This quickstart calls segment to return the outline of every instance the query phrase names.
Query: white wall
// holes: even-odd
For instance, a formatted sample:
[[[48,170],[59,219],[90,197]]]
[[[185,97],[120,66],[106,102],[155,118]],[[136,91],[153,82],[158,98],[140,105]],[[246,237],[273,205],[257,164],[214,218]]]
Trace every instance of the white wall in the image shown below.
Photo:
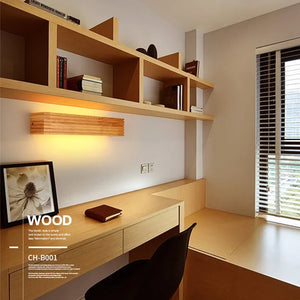
[[[54,162],[54,167],[59,207],[63,207],[133,190],[182,178],[184,173],[184,125],[182,121],[175,121],[167,119],[106,112],[101,111],[60,106],[49,104],[33,103],[17,100],[1,99],[2,112],[1,119],[2,127],[1,150],[1,161],[6,163],[43,160],[50,160]],[[125,119],[125,137],[120,137],[34,135],[30,135],[30,113],[44,111],[117,117]],[[154,162],[154,173],[140,175],[140,165],[144,162]]]
[[[203,148],[204,154],[204,175],[207,179],[207,207],[253,216],[255,212],[255,95],[256,75],[255,48],[261,46],[283,41],[300,36],[300,4],[293,6],[219,30],[205,34],[204,39],[204,53],[205,63],[204,78],[214,83],[215,87],[205,106],[206,113],[214,115],[215,119],[213,122],[204,122],[204,128]]]

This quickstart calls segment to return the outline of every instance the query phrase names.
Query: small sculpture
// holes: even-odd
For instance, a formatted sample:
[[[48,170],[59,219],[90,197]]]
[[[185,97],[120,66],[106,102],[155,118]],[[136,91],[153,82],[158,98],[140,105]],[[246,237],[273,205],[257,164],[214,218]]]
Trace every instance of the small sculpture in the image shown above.
[[[149,56],[155,58],[156,60],[158,56],[157,54],[157,50],[154,44],[150,44],[148,48],[147,53]]]
[[[140,52],[156,59],[157,59],[158,55],[157,54],[157,50],[154,44],[150,44],[147,51],[143,48],[137,48],[136,50]]]
[[[147,51],[143,48],[137,48],[136,50],[142,53],[147,55]]]

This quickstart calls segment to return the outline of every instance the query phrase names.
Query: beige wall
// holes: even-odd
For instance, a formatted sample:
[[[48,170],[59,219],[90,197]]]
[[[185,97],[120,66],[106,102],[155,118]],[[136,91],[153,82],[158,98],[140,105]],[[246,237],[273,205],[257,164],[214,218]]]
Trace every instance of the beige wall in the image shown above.
[[[207,207],[253,216],[255,212],[255,87],[256,83],[255,74],[255,51],[256,47],[262,46],[295,38],[300,36],[300,3],[287,8],[206,34],[204,38],[204,79],[214,82],[215,88],[211,94],[206,96],[205,112],[215,116],[214,122],[205,122],[203,136],[204,176],[207,180]]]
[[[203,121],[195,120],[185,121],[185,178],[194,179],[199,179],[203,177],[203,166],[202,147],[202,143]],[[185,33],[185,61],[188,62],[194,60],[200,60],[200,78],[203,74],[203,34],[197,29]],[[197,105],[201,107],[203,106],[203,93],[201,89],[195,88],[191,88],[190,93],[190,105]]]

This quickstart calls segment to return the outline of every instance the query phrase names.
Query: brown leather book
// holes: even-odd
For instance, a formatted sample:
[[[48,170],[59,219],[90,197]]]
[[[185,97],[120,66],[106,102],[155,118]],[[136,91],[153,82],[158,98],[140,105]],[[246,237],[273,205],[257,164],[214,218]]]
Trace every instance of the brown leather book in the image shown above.
[[[194,60],[191,62],[189,62],[185,64],[185,71],[194,75],[198,77],[199,77],[200,67],[200,62],[198,60]]]
[[[85,211],[85,215],[91,218],[98,220],[102,222],[105,222],[114,218],[122,214],[122,210],[117,208],[106,205],[101,205],[96,207],[88,209]]]

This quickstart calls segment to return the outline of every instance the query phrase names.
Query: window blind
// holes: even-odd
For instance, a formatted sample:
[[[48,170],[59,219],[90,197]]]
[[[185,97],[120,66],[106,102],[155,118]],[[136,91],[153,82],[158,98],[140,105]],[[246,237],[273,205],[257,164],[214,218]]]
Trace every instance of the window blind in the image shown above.
[[[259,212],[300,219],[300,46],[278,50],[265,53],[261,53],[257,55],[257,101],[256,164],[256,210]]]

